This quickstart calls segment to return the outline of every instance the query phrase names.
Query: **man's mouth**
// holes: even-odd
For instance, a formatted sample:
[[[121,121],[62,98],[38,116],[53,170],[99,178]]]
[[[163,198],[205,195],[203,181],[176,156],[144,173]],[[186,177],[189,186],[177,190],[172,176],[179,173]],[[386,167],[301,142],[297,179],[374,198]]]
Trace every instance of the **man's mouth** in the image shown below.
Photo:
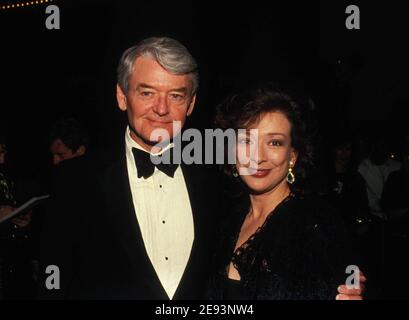
[[[172,123],[172,121],[154,120],[156,119],[147,119],[152,125],[157,126],[162,126],[167,125]]]

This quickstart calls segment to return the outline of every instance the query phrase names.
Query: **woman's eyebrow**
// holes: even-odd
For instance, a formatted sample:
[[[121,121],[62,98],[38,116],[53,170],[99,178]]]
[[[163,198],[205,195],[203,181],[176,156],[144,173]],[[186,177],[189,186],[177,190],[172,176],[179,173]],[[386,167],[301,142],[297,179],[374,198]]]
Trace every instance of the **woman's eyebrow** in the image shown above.
[[[271,136],[275,136],[279,135],[285,137],[286,139],[287,135],[283,133],[270,132],[272,133],[268,133],[265,135]]]

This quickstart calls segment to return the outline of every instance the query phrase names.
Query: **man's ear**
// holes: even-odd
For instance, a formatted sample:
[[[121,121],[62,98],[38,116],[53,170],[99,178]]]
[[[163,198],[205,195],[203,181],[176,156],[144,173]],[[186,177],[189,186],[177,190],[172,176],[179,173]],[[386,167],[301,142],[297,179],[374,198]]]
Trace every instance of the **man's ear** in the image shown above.
[[[127,109],[127,99],[125,94],[122,90],[120,86],[117,83],[116,90],[116,96],[118,104],[119,109],[123,111],[126,111]]]
[[[193,111],[195,105],[196,97],[196,93],[192,98],[187,111],[187,116],[190,116]]]

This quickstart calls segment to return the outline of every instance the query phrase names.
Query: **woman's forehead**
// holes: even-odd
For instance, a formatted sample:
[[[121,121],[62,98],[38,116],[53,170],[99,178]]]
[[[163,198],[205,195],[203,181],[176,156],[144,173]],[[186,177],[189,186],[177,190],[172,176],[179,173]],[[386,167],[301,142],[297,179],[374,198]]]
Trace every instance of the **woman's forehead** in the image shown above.
[[[285,115],[281,112],[269,112],[260,115],[258,119],[249,125],[245,129],[247,130],[256,129],[264,133],[288,133],[291,128],[291,124]]]

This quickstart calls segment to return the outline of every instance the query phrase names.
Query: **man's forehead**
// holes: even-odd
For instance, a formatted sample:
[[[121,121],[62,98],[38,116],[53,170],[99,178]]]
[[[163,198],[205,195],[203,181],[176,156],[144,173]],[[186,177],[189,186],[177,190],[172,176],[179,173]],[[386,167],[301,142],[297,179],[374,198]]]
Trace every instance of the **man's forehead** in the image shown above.
[[[138,57],[135,61],[133,67],[133,71],[130,80],[134,88],[141,85],[153,87],[156,86],[162,86],[178,88],[186,88],[191,89],[191,80],[189,75],[178,75],[171,73],[164,68],[155,60],[151,58],[147,57]]]

